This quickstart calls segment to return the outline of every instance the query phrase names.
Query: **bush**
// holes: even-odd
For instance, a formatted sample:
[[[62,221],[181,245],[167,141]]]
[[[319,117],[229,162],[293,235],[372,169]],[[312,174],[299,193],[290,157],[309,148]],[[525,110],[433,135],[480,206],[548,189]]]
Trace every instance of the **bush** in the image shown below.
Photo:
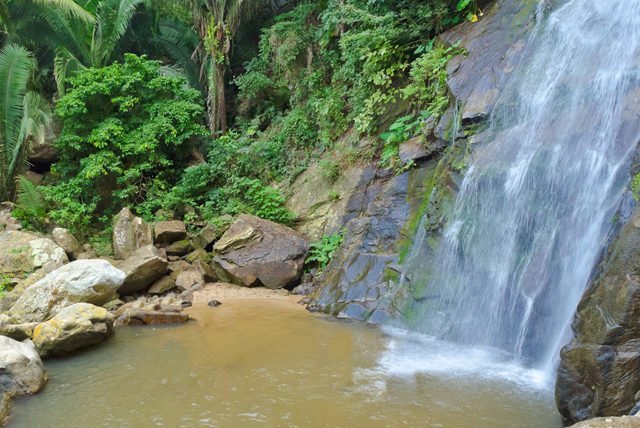
[[[55,222],[77,232],[82,232],[95,222],[105,223],[122,206],[137,206],[148,216],[158,205],[157,197],[171,188],[179,178],[181,169],[190,161],[190,152],[200,137],[208,133],[202,124],[204,116],[203,101],[199,92],[190,88],[183,78],[162,76],[159,62],[128,54],[123,64],[117,63],[107,67],[86,69],[80,72],[71,80],[71,89],[57,104],[56,115],[62,120],[63,130],[56,144],[60,158],[52,169],[55,184],[47,188],[45,193],[54,208],[50,215]]]
[[[233,215],[248,213],[270,220],[287,224],[293,220],[293,215],[284,208],[285,199],[278,190],[268,186],[261,180],[271,156],[262,153],[259,145],[252,145],[250,140],[232,131],[213,141],[210,145],[207,157],[207,162],[187,168],[177,185],[162,200],[164,206],[178,215],[185,214],[188,206],[204,219],[209,221],[226,214]]]

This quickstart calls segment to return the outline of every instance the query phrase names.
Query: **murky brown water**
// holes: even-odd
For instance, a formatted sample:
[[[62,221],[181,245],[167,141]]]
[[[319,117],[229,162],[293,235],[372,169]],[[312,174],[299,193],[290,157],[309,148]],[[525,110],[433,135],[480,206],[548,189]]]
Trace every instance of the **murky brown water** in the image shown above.
[[[550,392],[521,386],[516,383],[464,375],[464,368],[458,373],[431,373],[412,370],[409,362],[397,357],[393,351],[407,339],[392,337],[376,328],[354,323],[337,322],[314,316],[285,300],[228,302],[217,308],[196,308],[192,313],[199,321],[181,327],[120,329],[112,340],[98,348],[67,359],[46,362],[51,381],[40,395],[14,402],[10,428],[103,427],[376,427],[560,427]],[[429,361],[428,346],[421,358]],[[392,364],[400,364],[396,372]]]

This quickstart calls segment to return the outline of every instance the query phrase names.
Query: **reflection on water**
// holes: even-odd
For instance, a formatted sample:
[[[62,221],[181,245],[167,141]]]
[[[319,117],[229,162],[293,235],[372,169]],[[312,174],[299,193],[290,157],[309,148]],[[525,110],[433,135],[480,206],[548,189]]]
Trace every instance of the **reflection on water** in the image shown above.
[[[240,427],[251,426],[274,427],[550,427],[561,426],[549,391],[483,374],[483,365],[474,373],[464,369],[464,349],[454,358],[448,358],[445,344],[353,323],[341,323],[314,316],[285,300],[227,302],[219,308],[194,308],[192,314],[199,320],[186,326],[163,328],[130,328],[118,330],[115,338],[98,348],[68,359],[46,362],[51,379],[42,394],[14,402],[11,427]],[[446,365],[455,359],[458,365]]]

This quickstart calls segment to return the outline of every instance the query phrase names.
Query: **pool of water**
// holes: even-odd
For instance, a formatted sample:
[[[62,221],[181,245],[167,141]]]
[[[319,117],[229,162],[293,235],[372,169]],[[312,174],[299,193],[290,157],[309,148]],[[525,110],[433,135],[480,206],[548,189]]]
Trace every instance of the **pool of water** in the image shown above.
[[[46,361],[50,379],[44,391],[35,396],[16,400],[12,407],[11,428],[36,427],[333,427],[560,427],[561,423],[554,406],[552,392],[534,373],[511,366],[486,350],[456,348],[438,341],[399,331],[385,330],[357,323],[339,322],[308,314],[303,308],[285,300],[251,301],[227,301],[221,306],[192,308],[191,314],[198,321],[177,327],[132,327],[118,330],[115,337],[99,347],[69,358]]]

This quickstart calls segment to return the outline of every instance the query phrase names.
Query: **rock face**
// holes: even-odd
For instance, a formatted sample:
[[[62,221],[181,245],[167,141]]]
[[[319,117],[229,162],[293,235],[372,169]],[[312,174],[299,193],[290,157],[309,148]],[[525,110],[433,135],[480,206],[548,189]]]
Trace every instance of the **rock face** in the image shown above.
[[[32,394],[38,392],[44,385],[47,379],[41,359],[31,341],[19,342],[4,336],[0,336],[0,393],[4,393],[10,396]]]
[[[214,268],[219,277],[228,282],[251,287],[263,285],[268,288],[276,289],[291,285],[298,281],[302,273],[304,261],[308,250],[309,244],[302,235],[287,227],[249,215],[241,215],[214,246],[217,256],[213,259]]]
[[[149,245],[153,245],[153,231],[151,226],[146,223],[139,217],[134,216],[129,208],[123,208],[116,216],[114,220],[113,231],[113,248],[115,258],[124,260],[134,253],[138,249]]]
[[[118,289],[123,283],[126,275],[105,260],[79,260],[66,265],[56,270],[26,289],[13,307],[9,310],[9,315],[19,322],[41,322],[50,318],[63,308],[79,302],[91,303],[97,305],[102,305],[113,299]]]
[[[151,284],[152,284],[166,273],[168,263],[166,258],[154,247],[150,245],[137,250],[126,260],[118,265],[119,267],[126,275],[124,282],[118,291],[119,295],[128,295],[147,290]]]
[[[460,24],[439,38],[448,45],[459,43],[467,52],[454,58],[448,64],[448,84],[452,98],[448,110],[437,122],[426,124],[421,141],[409,141],[401,147],[402,160],[414,163],[415,167],[406,173],[397,176],[373,164],[358,167],[363,172],[348,180],[348,170],[337,181],[346,180],[344,192],[338,191],[343,209],[335,202],[330,206],[324,200],[325,181],[308,179],[311,169],[301,175],[292,189],[293,196],[288,203],[290,209],[302,215],[301,230],[317,239],[317,234],[312,230],[321,230],[324,236],[345,228],[343,244],[320,277],[316,278],[309,308],[334,315],[380,323],[392,318],[410,325],[415,321],[415,304],[425,297],[419,280],[399,287],[399,271],[418,231],[425,233],[424,265],[429,266],[438,246],[450,204],[454,201],[464,167],[456,157],[455,152],[463,153],[490,136],[477,132],[493,109],[501,90],[505,87],[514,67],[524,55],[525,39],[534,22],[535,1],[498,0],[483,9],[485,13],[479,22]],[[451,135],[457,107],[462,114],[462,133]]]
[[[83,251],[82,247],[76,239],[67,229],[61,228],[55,228],[52,233],[53,241],[65,251],[68,257],[75,260],[79,254]]]
[[[632,217],[622,229],[618,238],[612,245],[599,275],[583,297],[572,325],[574,337],[571,343],[562,350],[556,388],[556,400],[561,414],[567,424],[599,416],[615,416],[627,414],[636,402],[635,395],[640,389],[640,251],[640,209],[636,209]]]
[[[184,240],[187,236],[185,224],[181,221],[173,220],[175,221],[163,221],[155,223],[155,231],[154,229],[156,243],[163,244],[170,244],[174,242]]]
[[[60,266],[68,262],[68,258],[64,250],[52,240],[47,238],[43,238],[31,233],[19,231],[6,231],[0,233],[0,273],[5,274],[13,274],[30,273],[48,264],[52,264],[56,266]]]
[[[44,358],[64,355],[80,349],[100,343],[110,337],[113,333],[113,316],[106,309],[85,303],[78,303],[61,310],[57,315],[50,320],[40,324],[33,331],[33,341],[40,355]]]

